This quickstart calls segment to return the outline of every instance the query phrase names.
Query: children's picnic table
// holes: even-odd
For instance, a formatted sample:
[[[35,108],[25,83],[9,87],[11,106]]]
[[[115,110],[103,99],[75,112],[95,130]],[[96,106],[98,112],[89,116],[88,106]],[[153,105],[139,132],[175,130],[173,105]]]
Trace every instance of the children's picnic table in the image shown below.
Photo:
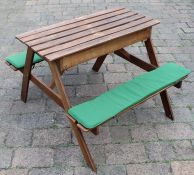
[[[157,60],[153,47],[151,37],[152,27],[160,22],[151,18],[123,8],[115,8],[106,10],[85,16],[80,17],[48,26],[42,28],[18,35],[15,37],[27,46],[27,55],[25,65],[21,71],[23,72],[23,77],[21,98],[25,103],[27,99],[28,88],[30,79],[34,83],[59,105],[63,108],[70,121],[73,130],[78,141],[86,161],[92,170],[96,171],[96,167],[93,161],[82,134],[81,130],[88,130],[74,120],[67,112],[71,107],[69,99],[62,81],[61,76],[67,69],[95,58],[97,59],[93,67],[93,71],[98,71],[103,63],[107,55],[111,53],[115,53],[121,57],[147,71],[153,70],[159,66]],[[32,68],[34,53],[41,57],[49,64],[53,79],[49,85],[46,84],[30,73]],[[124,48],[125,47],[141,41],[145,43],[145,44],[151,64],[146,62],[127,52]],[[173,115],[166,90],[164,90],[159,92],[162,100],[165,111],[167,117],[173,119]],[[89,130],[95,134],[98,134],[98,127]],[[57,92],[52,89],[56,86]],[[175,86],[180,86],[180,83]]]

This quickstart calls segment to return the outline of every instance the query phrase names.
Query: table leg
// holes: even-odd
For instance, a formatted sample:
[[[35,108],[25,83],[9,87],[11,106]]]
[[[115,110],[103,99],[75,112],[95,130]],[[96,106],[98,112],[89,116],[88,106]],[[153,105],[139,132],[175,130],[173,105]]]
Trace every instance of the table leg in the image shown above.
[[[166,115],[169,119],[174,120],[174,117],[172,109],[170,104],[170,100],[166,89],[165,91],[161,92],[160,95],[162,102],[165,112]]]
[[[86,161],[88,165],[92,170],[96,172],[96,167],[93,160],[86,143],[82,133],[80,129],[77,127],[77,123],[70,120],[69,120],[71,124],[72,128],[72,129],[79,144],[81,150]],[[53,62],[51,63],[49,63],[50,68],[53,76],[53,78],[55,82],[56,87],[61,97],[62,101],[65,111],[66,113],[68,110],[71,106],[67,95],[65,91],[65,88],[63,84],[61,79],[60,72],[57,66],[57,63]]]
[[[95,72],[98,72],[105,59],[107,55],[103,55],[103,56],[98,57],[95,63],[92,68]]]
[[[51,89],[54,89],[56,85],[55,86],[55,82],[53,78],[49,86]],[[65,70],[64,70],[60,72],[60,75],[64,75],[63,74]]]
[[[31,74],[31,70],[34,56],[34,51],[29,47],[28,46],[27,52],[25,66],[23,72],[22,90],[21,91],[21,100],[24,102],[28,101],[27,100],[27,96],[29,87],[29,83]]]
[[[177,88],[181,88],[182,86],[182,81],[181,81],[174,86]]]
[[[94,135],[98,135],[99,133],[99,127],[95,127],[97,128],[94,128],[90,130]]]
[[[96,166],[93,160],[89,150],[86,143],[82,133],[80,129],[78,128],[76,124],[71,121],[70,120],[72,127],[73,131],[78,142],[83,155],[85,159],[85,160],[90,168],[95,172],[97,171]]]
[[[61,78],[60,72],[58,68],[57,63],[52,62],[50,63],[49,64],[50,68],[53,76],[54,82],[58,91],[58,92],[61,97],[64,108],[67,113],[67,110],[71,107],[67,94],[66,94],[64,86],[62,81]]]
[[[169,97],[166,90],[160,93],[160,94],[163,105],[165,112],[166,116],[172,120],[174,119],[174,117],[172,109],[170,103]],[[148,38],[145,42],[145,44],[148,54],[151,64],[152,64],[158,67],[159,65],[157,59],[156,54],[154,50],[153,45],[151,38]]]

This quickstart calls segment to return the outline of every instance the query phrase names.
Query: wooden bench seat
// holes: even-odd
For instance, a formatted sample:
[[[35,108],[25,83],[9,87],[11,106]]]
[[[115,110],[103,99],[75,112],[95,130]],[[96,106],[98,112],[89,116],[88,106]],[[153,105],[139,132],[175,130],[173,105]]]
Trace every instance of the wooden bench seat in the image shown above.
[[[10,56],[6,58],[6,62],[11,65],[17,70],[18,69],[23,69],[25,64],[26,57],[26,53],[25,51],[23,52],[19,52]],[[42,61],[44,60],[39,56],[36,54],[34,55],[33,64],[35,64]]]
[[[73,107],[68,110],[68,113],[80,124],[86,128],[90,129],[94,128],[108,120],[124,110],[137,104],[156,94],[162,90],[164,90],[173,85],[176,84],[186,77],[191,71],[174,63],[168,63],[152,71],[148,72],[136,77],[128,82],[124,83],[113,89],[101,95],[94,99],[78,105]]]

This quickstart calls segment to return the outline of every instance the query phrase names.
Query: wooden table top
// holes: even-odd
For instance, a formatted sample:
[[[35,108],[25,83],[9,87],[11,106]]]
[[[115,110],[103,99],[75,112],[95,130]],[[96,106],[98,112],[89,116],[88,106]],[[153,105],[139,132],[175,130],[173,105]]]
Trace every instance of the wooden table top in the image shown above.
[[[128,10],[124,8],[117,8],[113,9],[110,9],[77,18],[70,20],[65,21],[38,29],[18,35],[15,37],[25,44],[30,47],[43,58],[48,61],[52,61],[75,53],[79,51],[94,47],[101,44],[126,35],[151,27],[159,23],[159,21],[134,12]]]

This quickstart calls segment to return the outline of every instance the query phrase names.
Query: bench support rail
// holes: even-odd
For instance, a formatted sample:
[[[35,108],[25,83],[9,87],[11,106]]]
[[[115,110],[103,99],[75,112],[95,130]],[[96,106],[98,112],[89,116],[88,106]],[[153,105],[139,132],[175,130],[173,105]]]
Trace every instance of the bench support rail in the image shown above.
[[[125,49],[121,49],[114,52],[114,53],[124,59],[137,66],[143,69],[143,70],[150,71],[151,71],[157,68],[157,67],[151,64],[147,63],[144,61],[131,54],[129,54]]]

